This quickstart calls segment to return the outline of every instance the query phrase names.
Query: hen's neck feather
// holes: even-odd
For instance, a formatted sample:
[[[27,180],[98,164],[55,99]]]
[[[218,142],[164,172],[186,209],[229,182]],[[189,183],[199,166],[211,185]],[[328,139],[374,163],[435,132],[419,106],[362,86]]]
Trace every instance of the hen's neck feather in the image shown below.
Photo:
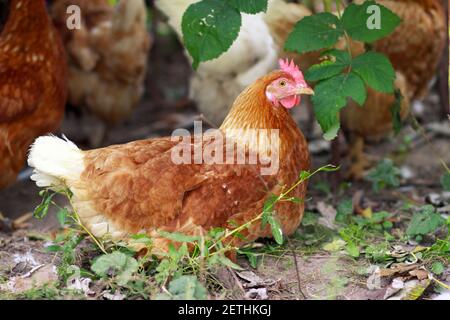
[[[272,129],[279,130],[280,148],[281,155],[289,151],[289,146],[297,141],[301,134],[299,129],[289,113],[283,106],[275,107],[267,100],[265,93],[266,87],[273,81],[282,76],[289,77],[283,71],[276,71],[260,79],[246,89],[238,96],[225,120],[220,128],[224,132],[226,136],[231,136],[235,139],[244,143],[259,141],[260,135],[270,133]],[[259,131],[253,129],[266,129]],[[248,136],[245,132],[249,132]]]

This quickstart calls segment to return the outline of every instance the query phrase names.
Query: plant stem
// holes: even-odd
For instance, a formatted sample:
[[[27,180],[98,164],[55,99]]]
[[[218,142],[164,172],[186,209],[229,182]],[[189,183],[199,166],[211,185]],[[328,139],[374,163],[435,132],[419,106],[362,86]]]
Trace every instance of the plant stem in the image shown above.
[[[327,169],[331,169],[337,170],[338,168],[332,165],[328,165],[315,170],[314,172],[309,174],[305,177],[298,179],[294,185],[290,187],[287,191],[281,193],[270,205],[267,209],[270,210],[274,207],[274,205],[283,199],[296,188],[303,183],[319,172],[324,171]],[[235,229],[227,233],[215,243],[209,247],[209,251],[210,250],[218,245],[216,244],[222,243],[226,239],[234,234],[247,228],[252,224],[256,222],[262,218],[264,212],[262,212],[251,220]]]
[[[331,12],[331,0],[323,0],[323,3],[325,12]]]
[[[450,290],[450,286],[449,286],[435,278],[436,277],[431,278],[439,285],[448,290]]]
[[[344,30],[344,36],[346,43],[347,50],[349,55],[351,59],[353,58],[351,48],[351,41],[347,31]],[[337,13],[340,20],[342,18],[341,7],[341,2],[340,0],[336,0],[336,3]],[[351,69],[351,67],[350,66],[348,73],[350,73]]]
[[[77,224],[85,231],[98,247],[104,254],[108,254],[107,253],[104,247],[96,237],[89,231],[87,227],[85,227],[80,218],[73,204],[71,197],[69,197],[66,193],[66,195],[73,210],[74,219]]]

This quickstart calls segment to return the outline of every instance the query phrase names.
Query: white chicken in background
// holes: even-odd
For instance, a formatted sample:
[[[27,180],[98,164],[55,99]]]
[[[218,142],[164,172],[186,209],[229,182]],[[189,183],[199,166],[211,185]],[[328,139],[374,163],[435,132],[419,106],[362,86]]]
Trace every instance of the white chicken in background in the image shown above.
[[[254,15],[242,14],[242,26],[238,37],[228,51],[216,59],[201,64],[193,75],[190,84],[190,98],[195,101],[200,112],[211,122],[217,126],[221,124],[239,93],[249,85],[259,78],[277,67],[278,57],[278,50],[264,19],[264,14],[258,14]],[[182,17],[187,8],[199,0],[155,0],[155,6],[168,17],[168,23],[175,30],[181,42],[183,38],[181,27]]]

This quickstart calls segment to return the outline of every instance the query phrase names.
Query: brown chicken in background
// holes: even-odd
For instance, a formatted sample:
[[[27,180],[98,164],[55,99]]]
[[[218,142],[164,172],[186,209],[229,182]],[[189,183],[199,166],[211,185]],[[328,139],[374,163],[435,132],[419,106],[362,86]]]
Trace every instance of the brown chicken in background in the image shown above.
[[[63,116],[66,99],[66,58],[60,38],[47,13],[44,0],[10,0],[7,21],[0,35],[0,187],[4,187],[14,182],[18,173],[25,164],[25,160],[28,149],[33,140],[38,136],[56,130],[59,126]]]
[[[350,164],[350,167],[346,175],[346,178],[359,180],[364,176],[364,170],[368,168],[372,165],[373,161],[368,155],[364,153],[365,141],[376,141],[384,138],[393,131],[392,108],[396,102],[396,97],[392,94],[381,93],[367,87],[367,98],[363,107],[352,101],[341,111],[340,116],[342,128],[347,137],[350,148],[348,155]],[[409,114],[410,110],[409,86],[406,79],[401,72],[396,72],[396,78],[394,84],[395,89],[400,91],[402,96],[400,106],[400,117],[403,122]]]
[[[187,146],[190,159],[198,152],[218,152],[233,144],[244,151],[247,159],[249,152],[256,152],[259,160],[256,164],[237,164],[235,152],[234,164],[206,163],[195,164],[194,161],[178,164],[173,160],[173,150],[179,143],[180,137],[150,139],[83,152],[72,143],[55,137],[42,137],[37,139],[30,153],[29,163],[35,170],[32,179],[41,187],[67,186],[73,193],[72,201],[85,226],[97,237],[110,236],[115,239],[122,239],[134,233],[144,232],[153,237],[154,250],[164,250],[167,244],[157,231],[180,232],[187,234],[201,234],[213,227],[226,227],[232,229],[255,218],[262,212],[265,201],[272,194],[279,194],[294,184],[302,170],[309,170],[309,156],[307,142],[287,110],[300,103],[300,95],[313,93],[304,80],[300,71],[292,64],[282,63],[282,68],[259,79],[240,94],[218,132],[226,136],[226,141],[206,135],[202,137],[188,137]],[[284,234],[293,234],[301,221],[304,210],[304,202],[283,201],[274,206]],[[271,236],[270,227],[261,228],[259,221],[241,232],[247,239],[236,238],[232,244],[238,246],[261,237]],[[261,157],[272,156],[276,159],[270,165],[275,171],[263,174],[260,168],[269,166],[262,164]],[[306,184],[302,184],[288,196],[305,199]],[[279,150],[274,149],[276,141],[273,135],[278,134]],[[278,158],[278,169],[275,163]]]
[[[389,36],[374,43],[374,50],[384,53],[388,56],[396,70],[401,72],[406,78],[408,82],[409,99],[423,98],[428,92],[430,80],[435,76],[437,67],[440,61],[447,37],[447,31],[446,15],[440,0],[378,0],[377,2],[385,6],[397,14],[402,20],[401,25]]]
[[[435,74],[446,42],[446,18],[439,0],[379,0],[377,2],[389,8],[401,18],[402,22],[392,34],[385,38],[374,43],[373,49],[384,54],[389,57],[396,72],[395,86],[403,95],[400,114],[403,119],[409,114],[411,100],[424,97],[428,91],[430,81]],[[349,137],[351,161],[352,165],[349,171],[349,178],[361,178],[364,174],[364,170],[369,166],[371,162],[364,153],[364,141],[385,137],[393,131],[391,108],[396,100],[393,95],[376,92],[369,88],[367,101],[362,109],[353,102],[341,111],[341,121],[342,127]],[[355,56],[365,51],[361,43],[352,43],[352,51]]]
[[[59,27],[69,58],[69,102],[74,106],[85,107],[101,119],[108,125],[113,125],[128,117],[143,95],[149,50],[152,42],[147,27],[146,18],[147,12],[144,0],[121,0],[115,7],[110,5],[107,0],[54,0],[51,5],[51,13],[55,24]],[[70,15],[66,11],[69,5],[77,5],[81,10],[81,28],[70,30],[66,27],[66,22]],[[94,145],[99,145],[103,137],[94,138]]]

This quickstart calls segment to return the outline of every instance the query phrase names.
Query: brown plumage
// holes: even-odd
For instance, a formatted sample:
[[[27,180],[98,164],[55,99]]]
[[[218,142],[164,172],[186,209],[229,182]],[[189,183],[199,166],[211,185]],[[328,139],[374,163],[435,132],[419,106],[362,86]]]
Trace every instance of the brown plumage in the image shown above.
[[[19,171],[24,165],[27,151],[30,144],[37,136],[51,132],[58,128],[63,115],[66,98],[66,65],[65,54],[59,37],[47,14],[44,0],[10,0],[9,13],[5,26],[0,36],[0,187],[6,186],[14,182]]]
[[[247,144],[246,153],[256,150],[258,139],[262,148],[257,151],[269,155],[265,132],[249,130],[260,129],[279,130],[280,144],[279,169],[275,175],[261,175],[262,163],[252,164],[175,164],[172,159],[172,148],[178,144],[178,139],[162,138],[141,141],[84,152],[71,143],[52,137],[42,137],[37,140],[30,153],[29,164],[35,168],[34,178],[39,186],[53,186],[63,183],[73,191],[73,203],[84,224],[97,236],[110,235],[114,238],[126,238],[129,234],[145,232],[153,237],[155,253],[166,248],[166,241],[158,236],[160,230],[197,234],[207,231],[210,227],[224,227],[233,228],[250,220],[262,212],[264,202],[271,193],[280,194],[283,188],[291,186],[297,179],[299,172],[309,169],[309,155],[306,141],[286,109],[282,107],[275,107],[266,99],[265,91],[268,84],[282,76],[291,78],[284,71],[275,71],[259,80],[248,88],[238,97],[219,131],[226,135],[228,141],[234,141],[239,145]],[[297,228],[303,215],[304,203],[283,202],[276,205],[275,209],[285,234],[291,234]],[[233,245],[239,246],[260,237],[271,236],[270,227],[262,229],[258,222],[242,232],[246,239],[233,238]],[[191,154],[196,147],[208,151],[213,147],[224,150],[225,146],[222,141],[211,139],[209,135],[204,135],[202,147],[194,138],[190,138]],[[293,191],[292,196],[304,199],[307,187],[303,184]],[[244,130],[237,135],[235,129]]]
[[[362,107],[352,101],[341,113],[341,122],[343,127],[348,131],[354,134],[371,139],[383,138],[388,133],[392,132],[393,128],[391,112],[391,108],[395,102],[395,96],[392,94],[380,93],[368,87],[367,99],[365,103]],[[403,97],[400,109],[400,115],[403,120],[409,113],[410,105],[410,101],[408,97],[408,84],[405,78],[401,73],[397,72],[394,87],[402,92]],[[360,120],[364,119],[364,125],[354,119]]]

